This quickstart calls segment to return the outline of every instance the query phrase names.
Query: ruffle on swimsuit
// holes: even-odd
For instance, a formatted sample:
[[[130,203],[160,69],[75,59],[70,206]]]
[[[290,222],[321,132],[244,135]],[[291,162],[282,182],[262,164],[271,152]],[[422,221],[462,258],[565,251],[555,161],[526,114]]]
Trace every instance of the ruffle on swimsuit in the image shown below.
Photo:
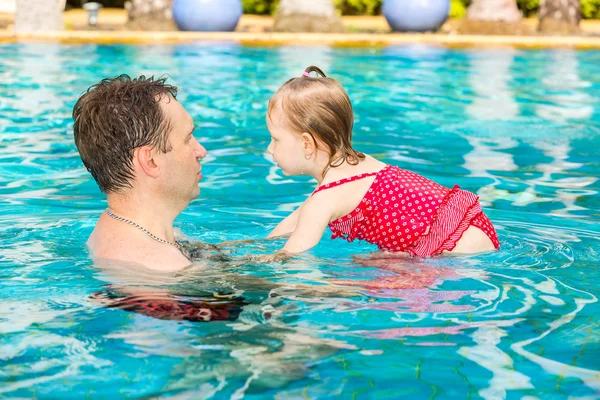
[[[352,212],[329,223],[333,238],[342,238],[350,242],[359,239],[377,245],[380,249],[393,252],[404,251],[414,256],[425,257],[441,254],[445,250],[451,251],[467,229],[472,225],[481,229],[492,241],[495,247],[499,249],[499,243],[495,229],[482,211],[477,196],[456,186],[451,190],[415,173],[388,165],[378,172],[361,174],[321,186],[314,191],[313,195],[321,191],[371,176],[376,177],[359,204]]]

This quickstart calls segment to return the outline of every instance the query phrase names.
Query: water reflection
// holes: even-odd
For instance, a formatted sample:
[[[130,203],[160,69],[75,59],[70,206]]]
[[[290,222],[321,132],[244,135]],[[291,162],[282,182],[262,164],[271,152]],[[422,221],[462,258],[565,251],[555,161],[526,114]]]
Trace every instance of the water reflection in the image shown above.
[[[592,98],[582,90],[589,87],[590,83],[581,79],[578,74],[579,65],[577,59],[577,53],[570,51],[553,51],[547,64],[546,75],[542,81],[547,95],[545,96],[549,104],[540,104],[536,106],[536,114],[541,118],[558,123],[564,124],[580,120],[586,120],[592,117],[594,110],[592,104]],[[537,185],[556,188],[556,194],[552,200],[562,203],[564,208],[551,211],[558,215],[573,215],[573,211],[586,210],[576,203],[582,204],[582,196],[596,195],[596,190],[586,190],[585,188],[594,184],[599,178],[591,176],[558,178],[569,174],[568,170],[576,170],[584,164],[568,161],[572,147],[569,142],[574,138],[569,135],[561,135],[544,140],[529,141],[530,145],[539,150],[547,157],[552,160],[547,163],[541,163],[537,165],[537,170],[543,172],[539,178],[531,179],[529,191],[533,191],[533,187]]]
[[[504,49],[500,50],[484,50],[472,55],[470,62],[471,72],[469,82],[475,95],[472,103],[465,108],[468,115],[479,120],[486,121],[511,120],[516,118],[519,114],[519,108],[510,85],[512,78],[511,69],[517,51],[513,49]]]
[[[550,52],[546,63],[545,76],[540,80],[545,90],[545,99],[548,103],[536,105],[536,114],[542,118],[550,121],[559,122],[566,122],[570,120],[584,120],[589,118],[594,114],[594,109],[591,104],[593,99],[583,90],[590,87],[591,83],[581,79],[579,75],[579,63],[577,57],[578,52],[566,50],[556,50]]]
[[[277,48],[277,57],[278,55],[277,65],[280,67],[274,71],[279,80],[274,82],[272,88],[274,92],[289,79],[302,76],[305,68],[311,65],[317,66],[323,70],[326,75],[330,73],[334,60],[331,49],[324,47],[311,46],[311,47],[302,46],[300,47],[281,47]]]
[[[470,171],[469,176],[488,178],[493,182],[482,187],[477,191],[483,206],[491,205],[500,193],[495,188],[501,183],[501,179],[497,176],[497,171],[514,171],[518,169],[512,154],[508,151],[518,146],[518,139],[501,128],[499,132],[495,128],[504,126],[493,121],[512,121],[519,115],[519,107],[510,88],[512,76],[510,71],[514,61],[516,50],[490,50],[479,52],[471,58],[470,63],[471,72],[469,82],[474,93],[473,101],[465,109],[468,117],[484,122],[479,124],[475,130],[464,135],[473,149],[463,156],[465,161],[463,166]]]
[[[583,164],[569,161],[571,148],[570,141],[579,136],[575,125],[592,117],[591,97],[583,90],[591,85],[579,77],[577,53],[572,51],[554,51],[548,54],[550,60],[546,62],[541,79],[544,103],[538,103],[534,108],[536,116],[543,120],[537,124],[560,124],[552,132],[566,131],[562,134],[537,135],[534,129],[541,129],[532,125],[520,115],[519,106],[511,87],[512,79],[511,68],[515,62],[516,50],[479,52],[470,62],[471,68],[470,83],[475,95],[473,102],[465,109],[469,116],[483,122],[475,126],[468,124],[466,132],[462,133],[473,149],[464,155],[464,167],[469,170],[469,176],[487,178],[492,182],[482,187],[477,192],[484,205],[492,205],[496,199],[509,200],[513,206],[526,207],[535,203],[563,203],[563,208],[552,210],[553,214],[575,216],[572,212],[583,210],[581,196],[592,195],[597,191],[584,189],[597,181],[596,177],[560,177],[583,166]],[[498,175],[498,171],[513,172],[521,171],[527,166],[519,166],[514,159],[523,143],[539,151],[544,158],[529,153],[528,160],[550,158],[551,162],[540,162],[535,165],[536,174],[527,173],[526,178],[518,181],[518,185],[523,188],[515,192],[504,189],[507,179]]]
[[[384,396],[391,386],[396,397],[501,397],[596,396],[599,382],[594,340],[598,333],[598,236],[595,194],[598,179],[591,96],[600,83],[584,75],[596,66],[584,53],[500,50],[469,52],[425,48],[373,50],[311,48],[270,49],[232,45],[208,46],[190,44],[179,46],[150,46],[152,50],[127,46],[63,46],[45,53],[43,47],[11,45],[0,63],[0,105],[0,206],[0,332],[0,393],[9,397],[53,396],[132,397],[313,398],[346,397],[351,393],[373,398]],[[268,98],[284,80],[301,73],[306,64],[317,64],[340,75],[361,109],[361,135],[378,156],[398,160],[450,180],[466,172],[485,187],[479,193],[502,224],[503,251],[469,258],[393,259],[368,254],[369,245],[324,241],[313,252],[285,264],[261,265],[245,256],[276,251],[283,243],[262,242],[234,247],[221,259],[199,254],[193,269],[167,277],[133,266],[92,268],[83,245],[105,203],[77,157],[69,131],[69,108],[83,87],[123,71],[160,74],[168,68],[199,128],[198,137],[209,149],[207,181],[201,196],[176,223],[187,235],[213,242],[264,236],[268,225],[296,207],[311,188],[304,181],[283,177],[265,154],[264,112]],[[40,87],[43,113],[20,103]],[[37,57],[52,65],[49,79],[32,63]],[[26,69],[21,87],[20,67]],[[561,75],[552,76],[555,63]]]

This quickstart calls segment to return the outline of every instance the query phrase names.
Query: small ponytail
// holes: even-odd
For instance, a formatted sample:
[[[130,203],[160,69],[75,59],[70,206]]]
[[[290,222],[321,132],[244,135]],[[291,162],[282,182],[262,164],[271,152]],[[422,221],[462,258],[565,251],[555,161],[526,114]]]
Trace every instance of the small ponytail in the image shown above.
[[[311,72],[315,72],[320,75],[321,78],[326,78],[326,76],[324,72],[319,68],[315,66],[310,66],[306,68],[302,75],[302,76],[309,77]]]

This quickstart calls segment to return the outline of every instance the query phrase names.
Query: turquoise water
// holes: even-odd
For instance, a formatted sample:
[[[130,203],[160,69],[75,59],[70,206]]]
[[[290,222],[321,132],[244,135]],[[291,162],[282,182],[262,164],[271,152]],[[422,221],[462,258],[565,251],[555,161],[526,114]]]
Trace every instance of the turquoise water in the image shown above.
[[[561,50],[460,50],[415,46],[374,49],[334,49],[323,47],[258,48],[226,44],[127,46],[3,44],[0,53],[0,398],[249,398],[354,398],[519,399],[600,398],[600,321],[599,290],[600,177],[600,52]],[[284,265],[240,264],[238,256],[275,251],[282,243],[260,243],[236,247],[225,259],[202,259],[188,272],[167,278],[134,270],[114,273],[94,269],[83,246],[106,202],[82,164],[72,140],[71,108],[81,92],[104,77],[122,73],[158,75],[168,73],[181,90],[179,99],[195,119],[198,139],[208,150],[200,196],[175,222],[185,235],[208,242],[263,237],[313,189],[310,180],[282,176],[264,152],[269,141],[264,117],[267,99],[288,77],[300,75],[306,64],[316,64],[346,85],[356,110],[355,145],[360,150],[450,186],[457,184],[476,193],[498,230],[502,246],[500,252],[473,257],[424,260],[378,259],[370,245],[324,239],[314,251]],[[158,318],[118,307],[108,299],[122,288],[143,290],[136,300],[175,299],[180,302],[202,302],[225,311],[224,318],[206,323]],[[353,287],[339,292],[340,280]]]

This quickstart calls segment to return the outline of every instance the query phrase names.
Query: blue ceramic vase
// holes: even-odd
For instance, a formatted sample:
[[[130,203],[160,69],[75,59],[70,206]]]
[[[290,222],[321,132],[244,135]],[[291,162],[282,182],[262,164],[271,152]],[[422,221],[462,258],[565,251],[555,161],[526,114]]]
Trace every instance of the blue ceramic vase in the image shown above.
[[[450,0],[383,0],[382,12],[392,29],[392,30],[402,32],[415,32],[436,31],[445,22],[448,17],[450,6]]]
[[[174,0],[172,8],[173,12],[173,18],[179,29],[183,31],[234,31],[243,12],[241,0]]]

